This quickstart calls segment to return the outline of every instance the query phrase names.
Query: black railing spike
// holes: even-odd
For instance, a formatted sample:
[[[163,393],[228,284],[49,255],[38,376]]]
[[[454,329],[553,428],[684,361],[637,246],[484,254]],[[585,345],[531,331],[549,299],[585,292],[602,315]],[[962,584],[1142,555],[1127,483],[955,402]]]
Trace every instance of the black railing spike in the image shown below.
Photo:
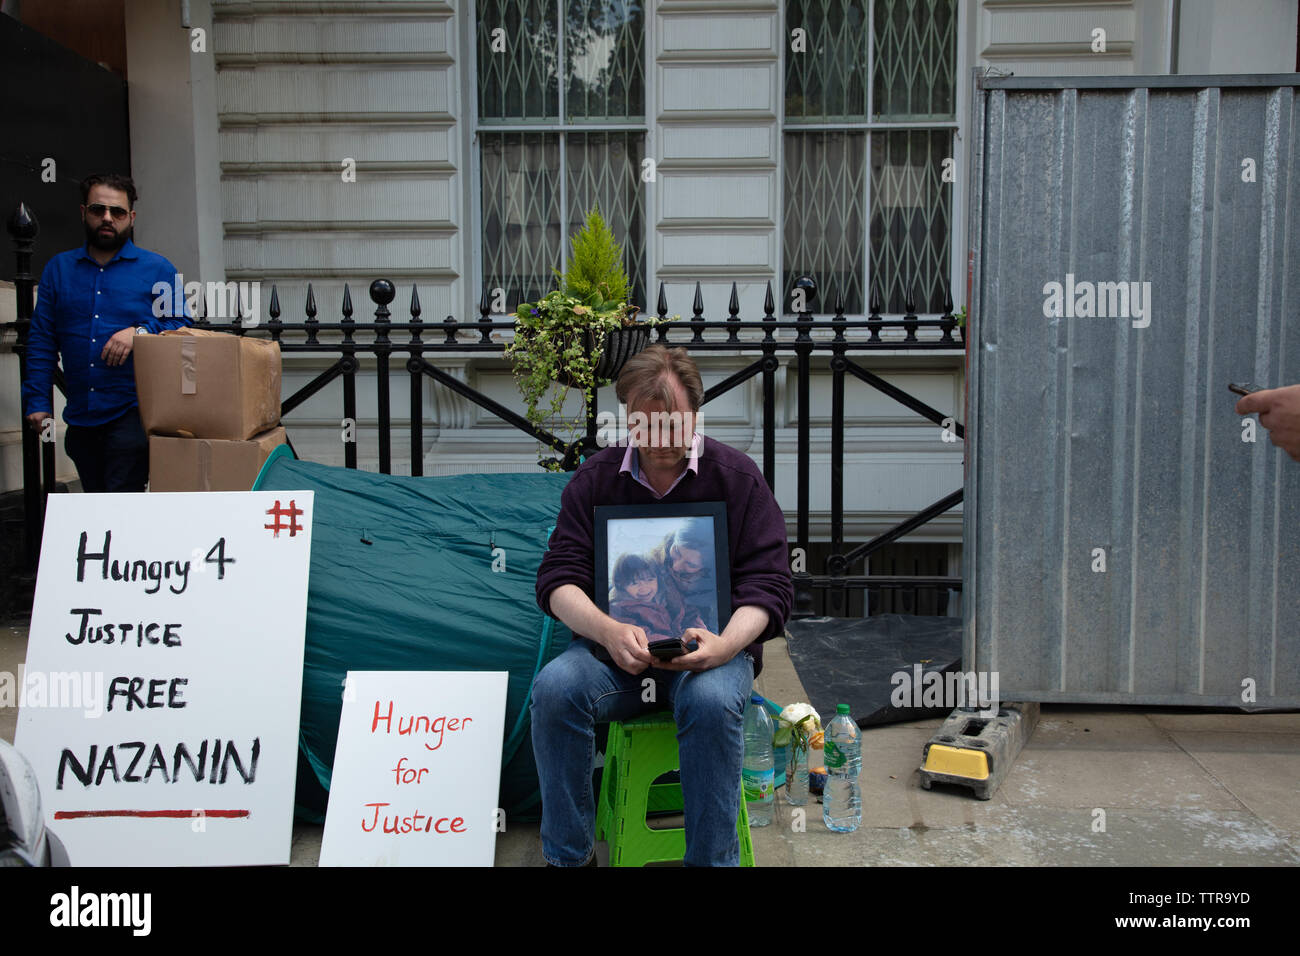
[[[669,326],[668,317],[668,308],[665,284],[660,280],[658,291],[656,307],[658,317],[660,321],[656,329],[656,342],[662,344],[667,343]]]
[[[20,202],[6,224],[11,237],[16,240],[32,240],[38,235],[40,227],[37,217],[24,202]]]
[[[282,333],[280,317],[280,309],[278,297],[278,289],[273,282],[268,310],[269,319],[268,323],[273,341],[280,342]]]
[[[883,326],[883,321],[880,316],[881,310],[881,304],[878,286],[873,277],[870,288],[869,317],[868,315],[869,343],[880,343],[882,339],[880,333]]]
[[[350,285],[345,282],[342,309],[342,313],[346,322],[352,322],[353,306],[350,290]]]
[[[764,311],[763,323],[764,327],[763,343],[775,343],[774,331],[776,327],[775,304],[772,281],[767,280],[763,307]],[[772,359],[772,354],[768,352],[768,359]]]
[[[318,344],[317,333],[317,305],[312,284],[309,282],[306,296],[305,311],[307,318],[305,323],[306,327],[307,344],[314,346]]]
[[[843,283],[839,283],[836,287],[833,307],[834,311],[832,322],[834,329],[834,341],[838,343],[846,342],[845,329],[847,322],[845,315],[845,307],[843,291]]]
[[[489,285],[485,282],[479,307],[480,317],[477,321],[480,329],[478,343],[484,345],[491,344],[491,337],[492,333],[491,304],[489,297]]]
[[[952,333],[957,323],[953,311],[953,303],[950,289],[945,291],[943,306],[943,313],[940,320],[941,337],[939,341],[955,344]]]
[[[444,344],[451,345],[456,343],[457,339],[456,335],[458,324],[454,316],[448,314],[443,322],[445,333]]]
[[[422,309],[419,301],[418,292],[414,282],[412,285],[412,295],[410,305],[410,314],[412,329],[412,343],[420,343],[421,329],[423,323],[421,317]],[[419,354],[415,353],[412,358]]]
[[[917,342],[917,330],[920,325],[916,314],[914,280],[908,279],[904,304],[905,315],[903,325],[905,331],[904,342]]]
[[[728,307],[729,316],[726,321],[730,326],[727,338],[728,343],[739,343],[740,320],[739,315],[740,308],[737,283],[733,280]]]
[[[701,343],[705,342],[703,334],[706,322],[703,316],[704,309],[701,283],[697,279],[693,301],[693,316],[690,321],[692,332],[691,343]]]

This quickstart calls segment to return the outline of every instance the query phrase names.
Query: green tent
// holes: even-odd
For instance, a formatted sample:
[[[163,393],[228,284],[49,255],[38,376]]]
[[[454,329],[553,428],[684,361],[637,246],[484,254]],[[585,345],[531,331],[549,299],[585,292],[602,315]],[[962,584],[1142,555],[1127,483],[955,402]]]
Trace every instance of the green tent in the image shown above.
[[[542,666],[568,646],[570,633],[537,609],[534,590],[537,571],[557,515],[568,474],[478,474],[434,478],[391,476],[295,460],[282,445],[263,468],[253,490],[315,491],[303,680],[297,800],[297,816],[318,823],[324,818],[341,708],[344,678],[349,670],[507,671],[509,675],[499,803],[511,820],[536,820],[541,813],[527,706],[533,679]]]

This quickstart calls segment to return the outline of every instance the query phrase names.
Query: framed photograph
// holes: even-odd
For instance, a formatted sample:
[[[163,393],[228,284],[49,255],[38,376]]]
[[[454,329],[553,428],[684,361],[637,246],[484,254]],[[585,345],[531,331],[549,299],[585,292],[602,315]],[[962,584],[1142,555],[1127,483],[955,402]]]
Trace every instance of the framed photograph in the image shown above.
[[[643,627],[650,641],[680,638],[688,627],[702,627],[719,635],[729,622],[731,589],[725,503],[721,502],[680,503],[595,507],[595,595],[597,606],[616,620]]]

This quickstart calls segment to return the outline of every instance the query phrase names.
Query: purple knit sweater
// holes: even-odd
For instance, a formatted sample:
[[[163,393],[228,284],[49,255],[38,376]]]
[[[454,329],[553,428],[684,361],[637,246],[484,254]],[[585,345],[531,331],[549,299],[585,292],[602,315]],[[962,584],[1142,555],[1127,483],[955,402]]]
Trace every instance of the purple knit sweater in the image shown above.
[[[768,628],[746,649],[754,658],[756,674],[763,662],[760,643],[782,633],[793,603],[793,580],[790,572],[785,518],[755,463],[746,455],[703,435],[697,474],[687,474],[669,494],[659,500],[629,475],[619,472],[626,447],[608,447],[588,458],[576,471],[562,494],[560,513],[539,569],[536,585],[537,605],[551,617],[550,595],[559,585],[575,584],[594,600],[594,506],[720,501],[726,504],[731,584],[731,609],[751,604],[764,608],[769,614]]]

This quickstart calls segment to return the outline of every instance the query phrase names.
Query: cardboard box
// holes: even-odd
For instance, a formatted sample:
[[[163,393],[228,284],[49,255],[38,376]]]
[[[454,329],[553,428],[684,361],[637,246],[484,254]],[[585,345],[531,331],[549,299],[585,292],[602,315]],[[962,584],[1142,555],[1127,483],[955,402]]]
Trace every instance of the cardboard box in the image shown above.
[[[207,330],[188,328],[168,331],[158,335],[143,335],[133,338],[135,374],[141,419],[147,434],[228,440],[247,440],[279,424],[281,397],[281,361],[279,343]]]
[[[179,491],[245,491],[250,490],[263,464],[276,446],[287,442],[284,427],[276,427],[250,440],[239,441],[151,436],[149,440],[150,492]]]

